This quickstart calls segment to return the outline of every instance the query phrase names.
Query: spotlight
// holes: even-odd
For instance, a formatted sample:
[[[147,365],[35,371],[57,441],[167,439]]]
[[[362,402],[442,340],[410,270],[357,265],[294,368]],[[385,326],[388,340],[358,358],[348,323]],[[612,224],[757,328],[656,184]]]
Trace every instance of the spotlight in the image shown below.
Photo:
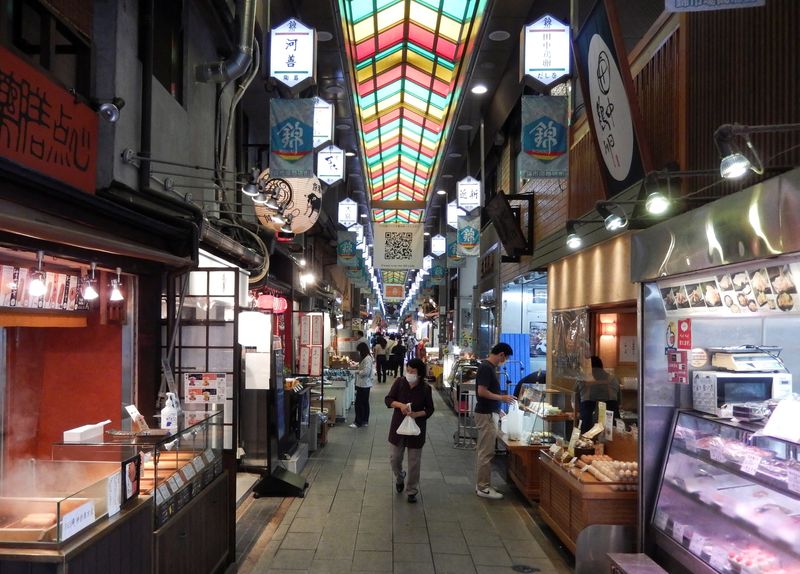
[[[261,195],[259,188],[253,181],[249,181],[241,187],[241,191],[246,195],[253,198],[257,196]]]
[[[115,97],[108,101],[103,101],[96,99],[90,100],[90,106],[106,121],[113,124],[119,120],[120,115],[120,111],[125,105],[125,101],[121,98]]]
[[[289,216],[285,217],[285,222],[281,225],[280,230],[280,232],[287,234],[293,234],[292,229],[291,222],[291,218],[292,217]]]
[[[734,152],[723,157],[720,162],[720,174],[723,179],[737,179],[743,177],[752,167],[750,160],[740,152]]]
[[[580,248],[582,244],[582,238],[576,233],[572,233],[567,236],[566,243],[568,248],[574,250]]]
[[[42,270],[44,251],[37,251],[37,266],[36,270],[32,272],[28,290],[30,295],[34,297],[42,297],[46,292],[46,273]]]
[[[649,194],[645,202],[645,206],[648,213],[656,215],[661,214],[667,211],[670,205],[669,199],[660,192],[656,191]]]
[[[120,288],[122,283],[121,278],[121,268],[117,267],[116,272],[117,278],[111,280],[111,285],[112,289],[109,297],[110,301],[121,301],[125,299],[122,293]]]
[[[270,215],[270,220],[274,223],[278,225],[282,225],[286,224],[286,219],[279,213],[278,213]]]
[[[86,279],[84,285],[82,295],[85,300],[89,301],[97,299],[100,296],[96,288],[97,284],[95,277],[96,263],[92,262],[91,265],[91,272],[90,277]]]
[[[603,219],[606,230],[611,232],[616,231],[625,227],[628,225],[628,219],[624,214],[621,216],[611,211],[608,207],[610,205],[616,206],[621,209],[615,202],[597,202],[595,207],[597,211]]]
[[[304,257],[301,257],[298,261],[298,265],[302,267],[305,267],[307,263]]]

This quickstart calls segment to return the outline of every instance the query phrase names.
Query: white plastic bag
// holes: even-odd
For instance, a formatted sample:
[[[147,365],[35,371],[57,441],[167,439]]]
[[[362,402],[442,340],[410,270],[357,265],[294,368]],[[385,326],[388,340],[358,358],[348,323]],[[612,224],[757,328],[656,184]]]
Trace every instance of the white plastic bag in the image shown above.
[[[516,402],[512,402],[509,406],[508,414],[504,417],[508,419],[507,426],[507,434],[509,439],[514,440],[520,440],[522,435],[522,428],[524,412],[520,410]]]
[[[396,432],[400,435],[412,436],[416,436],[420,435],[421,431],[414,419],[410,416],[406,416],[403,421],[398,428]]]

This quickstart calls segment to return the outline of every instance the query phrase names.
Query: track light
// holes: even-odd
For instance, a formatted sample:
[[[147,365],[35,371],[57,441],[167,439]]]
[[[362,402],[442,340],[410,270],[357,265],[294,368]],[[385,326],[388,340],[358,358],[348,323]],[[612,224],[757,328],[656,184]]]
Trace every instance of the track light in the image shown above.
[[[96,263],[92,261],[91,266],[90,277],[87,278],[84,283],[82,295],[84,300],[90,301],[98,298],[99,294],[96,288],[97,284],[95,277]]]
[[[620,215],[611,211],[608,206],[616,206],[618,209],[623,210],[616,202],[597,202],[595,207],[596,211],[600,214],[603,219],[606,230],[613,232],[628,226],[628,220],[624,213]]]
[[[285,218],[285,222],[281,225],[280,230],[282,233],[286,233],[289,234],[293,233],[291,223],[291,218],[292,217],[288,216]]]
[[[242,186],[241,189],[242,193],[252,198],[261,195],[261,186],[258,185],[258,180],[259,172],[258,168],[254,167],[251,170],[250,176],[247,183]]]
[[[121,301],[125,299],[121,291],[121,268],[117,267],[116,272],[117,278],[111,280],[111,285],[112,289],[109,297],[110,301]]]
[[[37,268],[32,273],[28,289],[30,295],[34,297],[40,297],[46,294],[46,275],[42,268],[44,252],[40,250],[41,251],[37,251]]]
[[[665,213],[668,209],[670,205],[669,199],[660,192],[656,191],[649,194],[646,200],[645,205],[646,209],[650,214],[657,215]]]
[[[279,213],[275,213],[270,216],[270,220],[274,223],[278,225],[283,225],[286,223],[286,219]]]
[[[720,166],[720,174],[723,178],[730,179],[741,177],[749,170],[759,175],[763,173],[764,167],[759,156],[748,135],[754,133],[788,132],[800,131],[800,122],[791,124],[754,125],[724,124],[718,127],[714,134],[714,139],[721,157]],[[751,156],[750,159],[737,148],[734,141],[736,136],[742,137]]]

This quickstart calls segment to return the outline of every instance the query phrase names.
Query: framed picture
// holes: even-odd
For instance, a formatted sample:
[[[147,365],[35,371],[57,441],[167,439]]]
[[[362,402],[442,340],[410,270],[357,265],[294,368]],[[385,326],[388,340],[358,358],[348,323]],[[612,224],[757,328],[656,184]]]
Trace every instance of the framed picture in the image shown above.
[[[141,459],[138,454],[122,462],[122,502],[123,506],[130,501],[138,496],[140,492],[140,483]]]

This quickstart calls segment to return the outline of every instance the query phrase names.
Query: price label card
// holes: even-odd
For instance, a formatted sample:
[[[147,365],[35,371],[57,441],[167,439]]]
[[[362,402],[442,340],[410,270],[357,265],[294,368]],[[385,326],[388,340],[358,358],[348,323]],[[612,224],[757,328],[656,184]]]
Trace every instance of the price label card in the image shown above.
[[[156,495],[156,503],[157,505],[161,504],[167,500],[170,496],[170,492],[168,487],[166,484],[162,484],[157,488]]]
[[[623,420],[617,420],[615,424],[616,426],[616,432],[619,433],[625,433],[626,431],[626,426]]]
[[[727,460],[721,449],[717,447],[712,447],[710,450],[710,455],[712,460],[717,461],[715,462],[725,463]]]
[[[800,469],[792,467],[787,470],[788,477],[788,486],[789,490],[795,493],[800,494]]]
[[[201,456],[197,456],[192,462],[193,465],[196,472],[201,472],[205,465]]]
[[[690,543],[690,551],[699,557],[702,553],[702,551],[705,546],[707,542],[707,537],[703,536],[696,533],[692,536]]]
[[[574,451],[575,445],[577,441],[580,437],[580,430],[576,428],[573,428],[568,447],[568,452],[570,456],[574,456]]]
[[[167,482],[169,486],[173,493],[177,493],[180,487],[180,483],[178,482],[177,475],[174,475],[169,478]]]
[[[205,459],[206,463],[211,464],[215,459],[216,458],[212,449],[208,448],[203,454],[203,456]]]
[[[681,544],[683,543],[684,533],[687,525],[676,522],[674,521],[672,531],[672,536],[674,540]]]
[[[744,459],[740,467],[741,471],[752,476],[756,474],[762,460],[760,456],[753,454],[747,454]]]
[[[554,455],[558,452],[559,448],[560,447],[556,444],[550,445],[549,452]]]
[[[191,481],[196,474],[195,470],[192,464],[188,464],[181,468],[181,472],[182,472],[187,481]]]
[[[697,442],[695,438],[691,437],[685,439],[685,445],[686,449],[690,452],[696,453],[697,451]]]
[[[120,473],[115,473],[108,477],[107,484],[106,499],[107,497],[107,508],[108,516],[110,517],[118,513],[121,509],[122,487],[122,478]]]
[[[654,521],[656,528],[662,531],[666,532],[668,520],[668,515],[664,511],[658,510],[656,512]]]
[[[715,548],[712,553],[710,559],[710,565],[714,568],[721,571],[727,570],[729,567],[729,562],[727,552],[724,548]]]

